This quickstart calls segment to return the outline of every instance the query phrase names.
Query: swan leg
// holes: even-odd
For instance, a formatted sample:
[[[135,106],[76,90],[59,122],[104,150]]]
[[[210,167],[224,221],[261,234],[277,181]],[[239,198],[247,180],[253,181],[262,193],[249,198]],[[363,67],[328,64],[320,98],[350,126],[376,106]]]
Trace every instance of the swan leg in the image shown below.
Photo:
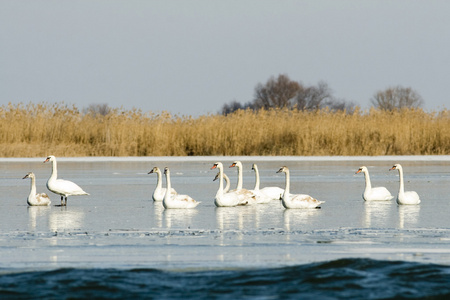
[[[65,202],[64,206],[67,206],[67,195],[65,198]]]
[[[61,206],[64,206],[63,200],[63,196],[61,196]]]

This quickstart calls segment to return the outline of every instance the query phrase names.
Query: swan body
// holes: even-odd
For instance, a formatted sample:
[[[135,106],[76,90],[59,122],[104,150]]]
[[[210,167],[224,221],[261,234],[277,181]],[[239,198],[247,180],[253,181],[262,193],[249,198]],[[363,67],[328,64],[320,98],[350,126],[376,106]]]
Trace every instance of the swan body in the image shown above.
[[[363,195],[363,199],[366,201],[386,201],[390,200],[394,198],[388,190],[384,187],[374,187],[372,188],[368,169],[364,166],[361,166],[355,174],[357,174],[361,172],[363,172],[365,177],[365,189]]]
[[[256,199],[256,195],[251,191],[243,188],[243,176],[242,171],[243,167],[241,162],[239,161],[234,161],[230,167],[236,167],[238,171],[238,179],[236,189],[229,191],[236,193],[242,201],[241,205],[252,205],[257,203]]]
[[[256,179],[255,182],[255,186],[253,190],[252,191],[256,193],[258,193],[258,192],[265,197],[267,197],[271,199],[272,200],[281,200],[281,198],[284,192],[284,189],[277,187],[267,187],[260,189],[260,179],[259,172],[258,168],[256,164],[252,164],[252,170],[254,170]]]
[[[402,166],[400,164],[396,164],[389,170],[395,170],[396,168],[399,172],[399,182],[400,182],[398,195],[397,196],[397,203],[401,205],[415,205],[420,203],[421,201],[419,195],[414,191],[404,191],[404,187],[403,172]]]
[[[227,193],[230,189],[230,181],[228,176],[224,173],[223,174],[223,179],[225,180],[226,184],[225,188],[223,190],[224,193]],[[213,180],[214,181],[216,181],[220,176],[220,172],[218,172]]]
[[[155,201],[163,201],[166,192],[166,188],[163,188],[162,185],[162,174],[159,168],[158,167],[154,167],[148,174],[156,173],[157,175],[157,184],[154,191],[152,195],[152,199]],[[178,194],[177,193],[174,188],[171,189],[171,194],[174,195]]]
[[[83,190],[83,189],[73,182],[67,180],[59,179],[57,177],[57,164],[55,156],[52,155],[47,157],[44,163],[48,162],[52,162],[52,173],[46,184],[47,188],[52,192],[61,196],[61,206],[67,206],[67,200],[68,196],[89,195],[88,193]],[[65,198],[64,205],[63,202],[63,198]]]
[[[168,209],[172,208],[179,209],[194,208],[201,203],[195,200],[191,197],[187,195],[182,195],[178,194],[174,195],[170,192],[168,191],[171,191],[171,186],[170,171],[168,167],[165,167],[164,172],[164,173],[166,177],[166,185],[167,183],[166,192],[163,200],[163,204],[164,208]]]
[[[225,192],[223,185],[224,176],[226,176],[223,171],[223,164],[220,162],[216,162],[210,169],[219,169],[219,188],[216,194],[214,202],[217,207],[231,207],[240,205],[244,205],[248,204],[249,200],[245,198],[245,193],[239,193],[239,191],[234,190],[229,192]],[[252,194],[250,197],[254,197]]]
[[[290,176],[289,169],[285,166],[280,168],[277,172],[278,173],[282,172],[285,173],[286,179],[286,184],[284,192],[282,198],[282,203],[285,208],[317,208],[325,201],[320,201],[308,195],[304,194],[290,194]]]
[[[23,179],[30,178],[31,180],[31,188],[29,196],[28,195],[27,201],[28,205],[33,206],[49,206],[51,203],[49,196],[47,194],[43,193],[36,194],[35,174],[31,172],[27,173]]]

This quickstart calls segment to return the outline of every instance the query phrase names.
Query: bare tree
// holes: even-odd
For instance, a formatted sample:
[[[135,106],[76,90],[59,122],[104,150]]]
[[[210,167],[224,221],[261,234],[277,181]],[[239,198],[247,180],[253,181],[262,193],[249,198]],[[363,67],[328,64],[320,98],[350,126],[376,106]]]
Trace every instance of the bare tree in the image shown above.
[[[291,101],[297,94],[301,87],[301,85],[297,82],[290,80],[288,76],[281,74],[276,79],[272,77],[267,81],[265,85],[258,84],[255,89],[255,97],[253,101],[254,108],[263,108],[265,109],[279,107],[277,108],[290,107],[291,105]]]
[[[415,91],[409,87],[405,88],[401,86],[397,86],[395,87],[390,87],[382,91],[376,92],[371,100],[372,105],[380,109],[387,110],[391,110],[405,108],[415,108],[423,106],[423,100],[419,93]]]
[[[226,116],[227,115],[236,111],[240,109],[246,109],[248,108],[253,109],[253,105],[250,102],[245,104],[241,104],[235,100],[228,104],[224,104],[221,111],[221,114]]]
[[[90,104],[87,109],[86,107],[83,111],[85,114],[90,114],[95,117],[95,116],[100,115],[104,116],[108,114],[111,110],[108,105],[109,104],[104,103],[102,104]]]
[[[326,82],[320,81],[317,86],[303,87],[303,86],[298,90],[294,100],[296,105],[298,109],[303,110],[314,110],[322,108],[324,105],[324,101],[328,99],[328,102],[333,102],[332,93]]]

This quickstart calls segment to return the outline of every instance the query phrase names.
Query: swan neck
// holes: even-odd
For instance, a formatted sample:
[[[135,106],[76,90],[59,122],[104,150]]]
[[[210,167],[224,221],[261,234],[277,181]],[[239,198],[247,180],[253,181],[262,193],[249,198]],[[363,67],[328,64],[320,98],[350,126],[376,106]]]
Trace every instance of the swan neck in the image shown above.
[[[31,185],[30,196],[33,195],[37,194],[36,193],[36,187],[35,178],[33,177],[31,177]]]
[[[254,190],[259,190],[260,188],[260,181],[259,172],[257,167],[254,168],[255,174],[255,183]]]
[[[286,181],[285,189],[284,194],[285,196],[289,195],[290,191],[290,174],[288,169],[285,173]]]
[[[371,188],[371,183],[369,173],[366,171],[364,171],[365,181],[365,186],[367,190],[370,190]]]
[[[218,193],[219,195],[223,195],[224,191],[223,183],[224,177],[223,170],[220,166],[218,167],[219,171],[219,188]]]
[[[160,171],[156,172],[157,174],[157,184],[156,188],[159,189],[163,188],[162,187],[162,175]]]
[[[237,188],[235,189],[239,190],[243,188],[243,178],[242,171],[239,165],[237,165],[238,171],[238,177]]]
[[[52,179],[50,180],[55,180],[57,177],[57,163],[55,159],[53,159],[52,162],[52,172],[51,176],[49,180]]]
[[[164,195],[165,201],[170,201],[170,194],[171,186],[170,173],[167,171],[165,175],[166,177],[166,184],[167,186],[165,196]]]
[[[398,168],[399,174],[399,183],[400,181],[399,190],[399,194],[403,194],[404,192],[404,185],[403,172],[402,168]]]

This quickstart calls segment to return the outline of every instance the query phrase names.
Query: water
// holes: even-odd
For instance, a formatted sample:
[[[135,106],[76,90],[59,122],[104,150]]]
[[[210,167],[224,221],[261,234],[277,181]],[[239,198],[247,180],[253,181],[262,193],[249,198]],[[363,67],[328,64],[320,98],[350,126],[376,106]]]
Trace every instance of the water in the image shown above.
[[[449,295],[450,249],[449,203],[450,157],[440,157],[312,158],[280,157],[240,157],[244,165],[244,187],[253,188],[254,180],[251,164],[257,162],[261,176],[261,186],[284,186],[284,175],[274,173],[284,164],[291,169],[291,191],[309,194],[325,202],[319,210],[285,210],[279,201],[250,207],[215,208],[213,200],[219,183],[211,181],[217,172],[209,169],[215,161],[221,161],[228,167],[236,157],[84,159],[58,159],[59,177],[75,181],[92,195],[69,198],[67,207],[57,207],[59,197],[50,193],[52,207],[28,207],[26,203],[30,181],[20,179],[30,170],[36,174],[38,192],[47,192],[45,184],[52,167],[41,162],[45,159],[5,159],[1,161],[0,189],[2,205],[0,212],[0,297],[21,298],[87,298],[123,298],[127,296],[165,298],[229,298],[233,297],[264,298],[359,298],[423,297]],[[363,174],[354,174],[361,165],[369,166],[373,186],[385,186],[395,195],[398,188],[398,174],[387,170],[396,162],[400,162],[405,170],[406,190],[416,190],[423,200],[419,206],[401,207],[394,202],[378,203],[364,203],[361,197],[364,186]],[[170,166],[173,186],[180,192],[188,194],[202,203],[194,210],[164,210],[161,204],[150,200],[157,176],[148,173],[153,166]],[[226,169],[234,185],[236,181],[236,169]]]

